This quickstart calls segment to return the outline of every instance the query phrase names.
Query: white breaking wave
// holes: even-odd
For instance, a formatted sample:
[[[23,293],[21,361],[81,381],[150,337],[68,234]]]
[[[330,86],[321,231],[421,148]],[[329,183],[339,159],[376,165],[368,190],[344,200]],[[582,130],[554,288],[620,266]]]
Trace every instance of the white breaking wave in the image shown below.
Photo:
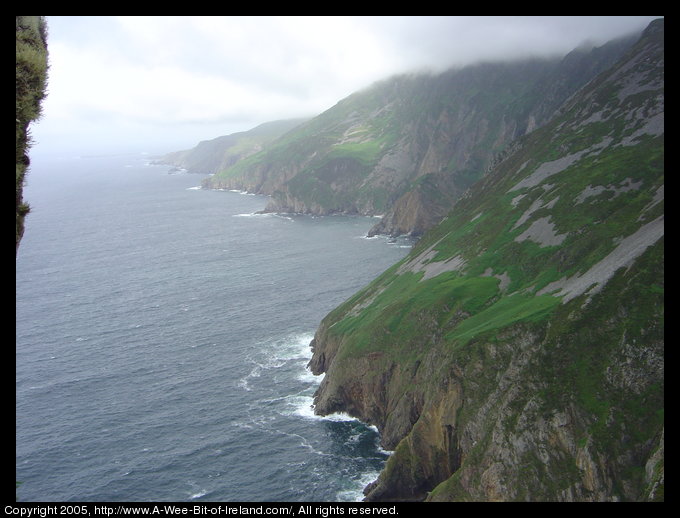
[[[309,345],[314,337],[313,333],[304,332],[292,334],[281,339],[277,339],[269,342],[270,344],[268,351],[283,359],[311,358],[311,350]]]
[[[287,402],[290,408],[290,415],[296,415],[308,419],[312,419],[321,421],[342,422],[359,422],[359,420],[345,413],[338,413],[322,416],[314,413],[313,397],[311,396],[300,395],[287,398]]]
[[[277,213],[269,213],[255,212],[253,213],[246,213],[236,214],[232,216],[235,217],[258,218],[277,218],[282,219],[293,222],[295,219],[285,214]]]
[[[307,362],[306,360],[302,366],[301,372],[302,373],[298,375],[297,379],[302,382],[310,384],[318,385],[324,379],[325,373],[318,375],[314,375],[307,367]]]
[[[251,193],[247,191],[243,190],[233,189],[217,189],[215,190],[231,192],[243,195],[254,196],[258,195],[255,193]]]
[[[306,383],[320,383],[321,378],[313,375],[306,366],[312,355],[309,345],[314,336],[313,333],[297,333],[280,338],[271,339],[261,343],[257,355],[252,355],[247,359],[254,365],[251,371],[237,382],[237,386],[247,391],[251,391],[250,381],[261,376],[263,371],[275,370],[288,365],[293,361],[297,360],[300,368],[297,379]]]
[[[369,484],[377,479],[380,473],[376,471],[371,471],[361,475],[359,479],[356,482],[356,488],[340,491],[336,494],[339,501],[352,502],[352,501],[357,502],[362,501],[364,496],[363,489]]]

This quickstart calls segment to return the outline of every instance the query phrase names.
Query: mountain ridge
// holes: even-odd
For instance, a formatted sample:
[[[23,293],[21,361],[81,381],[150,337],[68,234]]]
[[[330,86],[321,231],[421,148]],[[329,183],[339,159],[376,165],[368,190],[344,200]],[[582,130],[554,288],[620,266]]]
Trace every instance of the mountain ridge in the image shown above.
[[[609,64],[633,43],[629,36],[593,49],[577,49],[560,59],[533,59],[481,63],[433,75],[404,74],[383,80],[338,102],[334,107],[301,125],[260,152],[221,171],[204,183],[205,187],[238,189],[272,196],[265,212],[288,212],[320,215],[342,213],[385,216],[369,233],[394,235],[405,234],[420,235],[444,216],[466,189],[482,176],[513,140],[543,124],[567,97]]]

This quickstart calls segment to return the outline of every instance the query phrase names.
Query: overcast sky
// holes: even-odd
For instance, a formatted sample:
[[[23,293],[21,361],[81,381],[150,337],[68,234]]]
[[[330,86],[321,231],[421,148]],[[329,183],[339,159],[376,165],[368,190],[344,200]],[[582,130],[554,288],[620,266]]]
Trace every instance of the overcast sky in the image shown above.
[[[529,55],[563,55],[586,40],[598,45],[618,36],[643,29],[655,16],[631,17],[48,17],[49,81],[42,119],[32,126],[33,152],[80,154],[125,151],[146,151],[154,154],[190,148],[202,140],[250,129],[261,123],[286,118],[317,115],[350,94],[392,74],[417,70],[440,70],[485,59],[514,58]]]

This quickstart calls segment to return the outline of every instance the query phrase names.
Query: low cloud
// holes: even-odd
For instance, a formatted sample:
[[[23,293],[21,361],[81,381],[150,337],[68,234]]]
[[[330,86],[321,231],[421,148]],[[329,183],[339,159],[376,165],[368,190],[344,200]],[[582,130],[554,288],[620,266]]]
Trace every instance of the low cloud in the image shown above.
[[[317,115],[346,96],[392,74],[420,70],[440,70],[481,60],[514,58],[529,55],[562,55],[587,39],[597,44],[641,28],[655,17],[48,17],[50,73],[43,118],[33,131],[39,146],[65,145],[144,145],[143,138],[167,149],[193,146],[197,141],[248,129],[268,120]],[[94,140],[82,134],[82,129],[102,124]]]

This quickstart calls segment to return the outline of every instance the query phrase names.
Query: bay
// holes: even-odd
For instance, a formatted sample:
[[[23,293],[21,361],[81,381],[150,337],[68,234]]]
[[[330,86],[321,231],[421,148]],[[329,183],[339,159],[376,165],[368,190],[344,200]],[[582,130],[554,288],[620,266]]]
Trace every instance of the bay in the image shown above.
[[[33,160],[24,197],[32,207],[16,261],[16,462],[17,498],[23,501],[343,501],[360,499],[363,487],[377,476],[389,453],[381,450],[376,430],[346,416],[315,417],[310,405],[319,380],[305,368],[311,354],[309,343],[322,317],[407,253],[410,242],[365,237],[375,219],[349,216],[322,217],[257,214],[267,203],[267,197],[200,189],[200,175],[172,174],[167,166],[151,165],[148,155],[121,155],[94,157],[46,157]]]

